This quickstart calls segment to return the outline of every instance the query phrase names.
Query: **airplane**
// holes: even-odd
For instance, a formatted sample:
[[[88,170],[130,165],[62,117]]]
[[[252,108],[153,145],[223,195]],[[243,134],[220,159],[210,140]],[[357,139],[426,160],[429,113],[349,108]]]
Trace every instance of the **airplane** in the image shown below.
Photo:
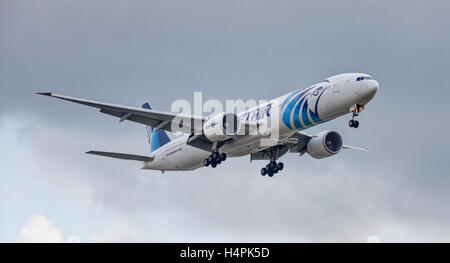
[[[316,160],[332,156],[344,149],[365,152],[366,148],[353,147],[343,144],[342,136],[336,131],[325,130],[315,135],[306,134],[303,130],[347,114],[353,115],[347,124],[353,128],[359,128],[359,121],[355,119],[365,108],[366,104],[374,98],[379,88],[379,84],[372,76],[362,73],[345,73],[332,76],[306,88],[299,89],[264,103],[238,113],[228,113],[224,112],[208,117],[190,115],[182,116],[176,113],[153,110],[148,102],[143,104],[141,108],[125,106],[76,98],[44,92],[38,94],[52,97],[97,108],[103,113],[119,118],[119,122],[127,120],[146,125],[150,154],[140,155],[100,151],[89,151],[85,153],[102,156],[143,162],[142,169],[165,171],[187,171],[209,166],[215,168],[229,157],[250,156],[250,160],[269,160],[268,164],[261,168],[260,175],[272,177],[284,168],[284,164],[277,160],[287,153],[307,153]],[[269,137],[275,131],[278,135],[274,143],[270,144],[261,143],[261,139]],[[269,123],[273,123],[276,130],[257,131]],[[181,132],[182,135],[171,139],[166,132]],[[175,125],[176,120],[183,125]],[[258,132],[249,132],[253,129]]]

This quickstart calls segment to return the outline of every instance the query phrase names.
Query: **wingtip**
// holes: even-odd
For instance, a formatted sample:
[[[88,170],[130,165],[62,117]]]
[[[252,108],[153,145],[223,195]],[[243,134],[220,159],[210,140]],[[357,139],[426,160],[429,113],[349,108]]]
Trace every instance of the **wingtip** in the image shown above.
[[[52,96],[52,93],[48,92],[39,92],[35,94],[47,96]]]

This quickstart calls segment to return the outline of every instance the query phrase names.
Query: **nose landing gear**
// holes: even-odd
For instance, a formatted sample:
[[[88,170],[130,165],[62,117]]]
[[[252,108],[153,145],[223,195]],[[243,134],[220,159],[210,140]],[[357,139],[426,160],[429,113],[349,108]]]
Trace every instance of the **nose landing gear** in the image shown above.
[[[355,105],[353,109],[351,110],[352,112],[352,118],[349,122],[349,127],[356,128],[360,127],[359,126],[359,121],[355,120],[355,116],[356,118],[363,109],[364,111],[364,106],[362,105]]]
[[[355,120],[354,121],[353,119],[349,121],[349,127],[358,128],[359,126],[359,121]]]

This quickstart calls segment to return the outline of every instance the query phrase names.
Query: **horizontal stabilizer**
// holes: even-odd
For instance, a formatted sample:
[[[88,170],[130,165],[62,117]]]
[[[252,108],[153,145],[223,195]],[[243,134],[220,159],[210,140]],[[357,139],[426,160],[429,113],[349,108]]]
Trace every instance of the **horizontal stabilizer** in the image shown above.
[[[87,154],[92,154],[97,155],[114,158],[127,160],[144,161],[153,161],[154,157],[143,156],[139,155],[128,154],[111,152],[95,151],[88,151]]]

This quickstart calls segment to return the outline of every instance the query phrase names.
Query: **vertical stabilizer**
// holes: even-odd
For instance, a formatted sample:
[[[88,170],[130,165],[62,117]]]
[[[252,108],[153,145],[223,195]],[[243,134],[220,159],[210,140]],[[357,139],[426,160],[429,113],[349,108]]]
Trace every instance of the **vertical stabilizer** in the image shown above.
[[[164,130],[159,129],[159,130],[154,131],[153,127],[147,125],[146,129],[148,142],[152,153],[162,146],[170,142],[170,139]],[[147,102],[142,105],[142,108],[147,109],[151,109],[151,105]]]

